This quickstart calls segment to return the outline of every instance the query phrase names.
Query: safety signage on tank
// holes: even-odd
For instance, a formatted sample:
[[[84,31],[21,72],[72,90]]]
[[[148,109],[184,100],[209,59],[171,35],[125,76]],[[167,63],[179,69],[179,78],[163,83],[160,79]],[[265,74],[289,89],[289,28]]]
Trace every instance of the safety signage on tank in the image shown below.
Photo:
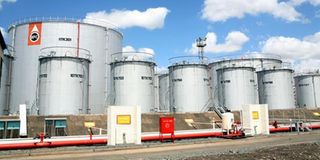
[[[35,45],[39,45],[41,44],[42,24],[41,22],[34,22],[36,23],[31,23],[29,24],[28,37],[28,46]]]

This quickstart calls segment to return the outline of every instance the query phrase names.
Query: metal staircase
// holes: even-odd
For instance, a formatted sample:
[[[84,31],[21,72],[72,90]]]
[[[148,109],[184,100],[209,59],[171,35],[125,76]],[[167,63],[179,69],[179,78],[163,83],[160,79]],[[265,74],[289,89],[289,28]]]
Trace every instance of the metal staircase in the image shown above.
[[[219,103],[218,101],[214,100],[216,98],[210,98],[207,102],[205,106],[201,109],[202,112],[213,111],[220,117],[218,118],[222,118],[222,114],[229,111],[226,107],[220,104]],[[218,95],[217,91],[218,91],[216,87],[215,91],[214,96],[217,96]]]

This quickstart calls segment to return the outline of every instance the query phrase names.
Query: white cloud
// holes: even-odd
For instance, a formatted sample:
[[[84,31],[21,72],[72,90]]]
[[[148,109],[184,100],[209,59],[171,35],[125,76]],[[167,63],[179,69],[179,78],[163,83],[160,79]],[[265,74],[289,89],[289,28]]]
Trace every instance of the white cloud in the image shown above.
[[[0,30],[2,34],[4,39],[8,38],[7,37],[7,33],[6,30],[2,27],[0,27]]]
[[[306,2],[312,4],[310,5],[316,6],[320,5],[320,0],[291,0],[287,3],[294,6],[298,6],[301,5],[301,4]]]
[[[124,52],[143,52],[148,53],[152,55],[156,54],[155,53],[153,49],[149,48],[142,48],[136,49],[133,47],[129,45],[128,45],[122,48],[123,53]]]
[[[316,6],[320,5],[320,0],[309,0],[310,4],[311,4],[315,6]]]
[[[17,1],[15,0],[0,0],[0,11],[2,9],[2,5],[4,2],[11,3],[15,3]]]
[[[122,52],[135,52],[135,49],[131,46],[126,46],[122,48]]]
[[[155,54],[154,50],[150,48],[139,48],[138,51],[141,52],[149,53],[153,55]]]
[[[320,60],[320,32],[318,32],[312,35],[308,36],[307,36],[302,39],[299,39],[291,37],[285,37],[281,36],[271,37],[263,43],[262,52],[269,53],[278,54],[286,58],[293,59],[298,59],[303,60],[301,59],[319,58]]]
[[[110,27],[110,22],[123,29],[133,27],[140,27],[145,28],[151,30],[159,28],[161,28],[164,26],[164,22],[167,15],[170,11],[166,8],[162,7],[157,7],[159,8],[150,8],[144,11],[132,10],[113,10],[109,13],[105,12],[107,11],[102,11],[87,13],[85,18],[84,21],[88,23],[92,23],[105,26]]]
[[[215,22],[220,21],[225,21],[231,18],[242,18],[246,15],[248,15],[269,14],[277,18],[280,18],[290,22],[297,21],[304,21],[303,16],[298,12],[297,12],[292,3],[286,2],[278,2],[278,0],[205,0],[204,5],[202,12],[202,18],[211,21]],[[295,0],[295,4],[299,1]]]
[[[168,73],[168,67],[160,66],[156,66],[155,69],[156,74],[164,74]]]
[[[298,6],[306,2],[306,3],[310,3],[311,5],[316,6],[320,5],[320,0],[291,0],[287,3],[293,6]]]
[[[298,72],[304,72],[313,71],[319,69],[320,69],[320,32],[318,32],[311,35],[303,37],[305,38],[300,39],[292,37],[288,37],[280,36],[271,37],[264,42],[262,44],[262,48],[261,52],[264,53],[270,53],[279,55],[285,59],[293,63],[295,71]]]
[[[305,0],[290,0],[289,2],[288,0],[288,4],[290,4],[292,6],[298,6],[307,1]]]
[[[204,52],[211,53],[224,53],[233,52],[241,50],[243,45],[248,41],[249,41],[249,37],[248,37],[243,33],[239,31],[232,31],[231,33],[230,31],[225,39],[225,42],[223,43],[218,44],[217,41],[217,37],[215,33],[213,32],[208,32],[206,36],[207,40],[206,41],[207,46],[204,48]],[[187,50],[187,52],[196,53],[197,53],[198,49],[195,42],[192,45],[192,48]]]

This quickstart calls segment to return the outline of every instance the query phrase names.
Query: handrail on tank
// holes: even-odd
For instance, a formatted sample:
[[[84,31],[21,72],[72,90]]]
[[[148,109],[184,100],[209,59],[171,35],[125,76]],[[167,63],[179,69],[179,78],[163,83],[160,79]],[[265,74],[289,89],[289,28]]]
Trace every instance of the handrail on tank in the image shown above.
[[[320,75],[320,69],[306,69],[299,71],[295,72],[294,77],[300,76],[315,75]]]
[[[271,59],[275,59],[280,60],[283,58],[279,55],[267,53],[248,53],[250,54],[238,55],[221,56],[219,56],[215,57],[210,60],[210,64],[211,63],[222,61],[230,60],[245,59],[256,59],[260,58]]]
[[[136,52],[132,51],[134,52],[118,52],[111,54],[111,62],[115,62],[130,61],[140,61],[151,62],[155,63],[154,56],[152,53],[144,52]]]
[[[187,64],[208,64],[208,57],[203,57],[203,59],[202,59],[198,56],[176,56],[178,57],[173,57],[169,59],[168,59],[170,64],[172,65]]]
[[[117,30],[119,30],[119,28],[117,25],[110,22],[106,20],[91,18],[87,18],[83,19],[79,18],[59,17],[53,17],[49,16],[51,17],[33,17],[23,18],[15,21],[10,24],[10,26],[13,26],[21,24],[36,22],[57,22],[55,21],[64,22],[77,22],[93,24],[105,27],[111,28]]]
[[[92,56],[89,50],[81,48],[65,46],[51,46],[49,47],[45,47],[41,49],[40,50],[40,58],[47,57],[75,57],[87,59],[91,61],[91,58]]]
[[[241,67],[253,67],[254,68],[255,67],[253,62],[246,61],[244,62],[240,63],[242,64],[231,64],[230,66],[230,63],[228,67],[227,65],[220,67],[223,68],[231,68],[236,67],[234,68]]]
[[[260,66],[256,69],[257,71],[261,70],[265,70],[280,69],[288,69],[293,70],[293,67],[291,63],[289,62],[282,62],[281,65],[277,66],[265,64],[264,65],[262,69]]]

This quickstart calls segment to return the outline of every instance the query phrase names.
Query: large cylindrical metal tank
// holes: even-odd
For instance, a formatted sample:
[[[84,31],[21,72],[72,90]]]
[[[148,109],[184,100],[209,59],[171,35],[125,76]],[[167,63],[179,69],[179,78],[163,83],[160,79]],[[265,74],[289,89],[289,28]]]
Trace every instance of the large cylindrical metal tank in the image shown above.
[[[214,105],[220,105],[219,99],[218,88],[219,84],[217,78],[217,69],[225,67],[251,67],[255,68],[256,71],[262,70],[264,68],[278,68],[282,65],[282,61],[279,56],[264,54],[263,55],[257,56],[246,56],[234,58],[218,60],[214,60],[213,62],[209,64],[209,73],[210,79],[211,93]],[[258,93],[258,89],[257,76],[255,73],[255,95],[256,99],[259,99]]]
[[[319,108],[320,106],[320,74],[318,73],[313,73],[311,74],[304,74],[298,75],[294,77],[295,81],[296,94],[297,98],[297,106],[303,108],[303,107],[310,108]]]
[[[242,106],[248,104],[255,104],[259,102],[255,96],[255,79],[254,81],[255,75],[255,69],[252,67],[228,67],[226,68],[221,68],[217,70],[217,77],[219,84],[218,91],[219,95],[219,99],[220,105],[225,107],[232,111],[235,110],[242,110]]]
[[[153,111],[158,112],[160,111],[159,100],[159,75],[161,74],[155,73],[153,80],[154,88],[154,102],[155,102],[154,104],[155,110]]]
[[[118,59],[111,63],[111,68],[113,80],[112,98],[111,105],[124,106],[141,106],[141,113],[148,113],[154,111],[155,106],[154,89],[153,78],[154,80],[154,69],[155,65],[154,61],[149,59],[143,56],[150,54],[144,53],[121,53],[123,58]]]
[[[76,57],[62,57],[50,56],[48,57],[43,57],[39,59],[40,63],[39,82],[39,102],[40,110],[39,108],[40,115],[53,115],[84,114],[88,113],[88,102],[89,80],[89,65],[90,61],[87,59]]]
[[[207,65],[199,63],[177,63],[169,66],[169,72],[170,94],[170,112],[203,112],[211,103],[210,94],[209,81],[207,69]]]
[[[74,20],[69,20],[46,19],[42,20],[36,20],[28,22],[22,22],[12,25],[9,29],[9,42],[15,49],[15,55],[16,59],[13,63],[12,86],[11,91],[12,94],[10,102],[11,106],[11,113],[17,113],[19,104],[27,104],[28,107],[35,111],[37,107],[36,96],[37,85],[38,65],[38,61],[40,53],[40,49],[53,46],[62,47],[84,48],[90,51],[92,58],[92,62],[90,65],[90,75],[89,108],[91,109],[91,113],[104,113],[108,98],[107,97],[107,93],[110,89],[110,57],[112,53],[122,51],[122,34],[117,30],[96,25],[84,23]],[[37,38],[33,36],[34,29],[38,31],[40,39],[37,43],[29,43],[33,38]]]
[[[170,110],[170,100],[169,81],[169,74],[167,73],[165,74],[158,75],[160,76],[158,77],[159,83],[159,108],[160,112],[169,112]]]
[[[284,69],[276,69],[257,71],[258,76],[259,98],[259,103],[262,104],[267,104],[269,105],[269,109],[290,109],[295,108],[295,104],[293,86],[293,79],[292,75],[293,71],[292,69],[286,69],[282,68]]]
[[[12,65],[13,57],[9,55],[4,55],[2,63],[0,69],[1,67],[0,73],[1,77],[0,82],[0,115],[8,115],[9,113],[9,103],[10,95],[11,77]]]

